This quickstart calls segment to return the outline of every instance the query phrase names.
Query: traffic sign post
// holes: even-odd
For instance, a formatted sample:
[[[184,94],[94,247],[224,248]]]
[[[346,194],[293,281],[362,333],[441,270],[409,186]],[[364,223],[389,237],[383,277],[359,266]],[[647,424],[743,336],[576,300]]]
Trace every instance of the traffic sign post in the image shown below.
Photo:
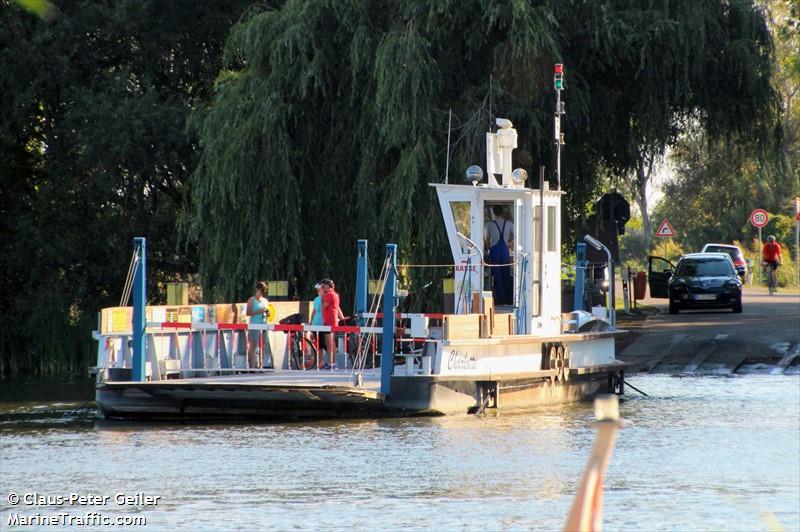
[[[795,197],[794,203],[795,209],[795,286],[800,288],[800,197]]]
[[[769,221],[769,215],[764,209],[754,209],[750,215],[749,220],[752,225],[758,229],[758,258],[757,256],[758,271],[757,282],[760,284],[762,273],[762,269],[761,262],[762,264],[761,251],[763,246],[762,239],[762,229]]]
[[[676,236],[676,234],[668,219],[664,218],[658,227],[656,231],[655,236],[661,238],[670,238]],[[667,253],[667,240],[664,240],[664,258],[668,260]]]

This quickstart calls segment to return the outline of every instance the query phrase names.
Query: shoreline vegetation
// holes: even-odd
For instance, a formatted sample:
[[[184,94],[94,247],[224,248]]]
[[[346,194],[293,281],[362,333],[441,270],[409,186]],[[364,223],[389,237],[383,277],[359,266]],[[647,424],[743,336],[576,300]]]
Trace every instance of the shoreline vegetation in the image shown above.
[[[552,162],[552,64],[563,63],[567,72],[564,158],[562,167],[564,256],[569,257],[598,196],[615,186],[646,212],[636,239],[625,241],[623,260],[640,261],[651,246],[646,220],[669,216],[679,234],[675,245],[693,250],[699,241],[744,242],[753,237],[745,217],[756,205],[775,215],[774,232],[784,244],[798,183],[800,54],[800,8],[795,1],[763,4],[754,0],[677,4],[666,0],[627,6],[570,1],[498,3],[471,0],[444,8],[435,3],[352,0],[302,1],[209,0],[198,2],[52,0],[41,14],[26,0],[0,0],[0,94],[0,234],[4,235],[0,260],[0,377],[5,378],[84,376],[97,351],[91,336],[99,309],[119,304],[134,235],[148,238],[149,300],[163,302],[167,282],[190,282],[193,302],[241,301],[256,278],[288,280],[290,295],[308,299],[316,279],[337,278],[345,307],[351,299],[356,237],[369,239],[373,264],[378,264],[384,242],[397,242],[402,263],[437,264],[449,262],[437,204],[427,184],[443,180],[448,152],[451,182],[459,181],[466,166],[484,160],[484,132],[497,116],[510,118],[523,140],[513,162],[533,175]],[[453,271],[416,268],[401,279],[418,309],[441,306],[441,280]],[[650,162],[667,159],[677,169],[662,202],[650,207],[636,198],[647,190]]]

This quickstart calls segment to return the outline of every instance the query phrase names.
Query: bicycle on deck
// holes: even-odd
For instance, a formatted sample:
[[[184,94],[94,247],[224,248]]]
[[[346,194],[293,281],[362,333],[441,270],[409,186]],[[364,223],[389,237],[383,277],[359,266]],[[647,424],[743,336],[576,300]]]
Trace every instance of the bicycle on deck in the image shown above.
[[[288,369],[295,370],[308,370],[313,369],[317,366],[318,354],[318,350],[312,333],[300,330],[296,331],[287,331],[288,337],[289,350]],[[280,325],[302,325],[303,321],[301,313],[295,313],[280,320]]]
[[[298,330],[296,331],[287,331],[289,352],[288,369],[297,370],[309,370],[317,368],[319,362],[325,363],[322,354],[328,348],[324,345],[318,345],[315,333]],[[344,333],[344,349],[347,356],[345,364],[349,367],[353,366],[361,346],[362,338],[358,333]],[[303,325],[303,319],[301,313],[295,313],[279,321],[281,325]],[[359,325],[356,317],[345,317],[340,325],[353,327]],[[328,365],[335,361],[335,356],[328,355]],[[367,359],[367,367],[373,367]],[[371,360],[375,359],[373,350]],[[343,333],[332,333],[337,335]]]

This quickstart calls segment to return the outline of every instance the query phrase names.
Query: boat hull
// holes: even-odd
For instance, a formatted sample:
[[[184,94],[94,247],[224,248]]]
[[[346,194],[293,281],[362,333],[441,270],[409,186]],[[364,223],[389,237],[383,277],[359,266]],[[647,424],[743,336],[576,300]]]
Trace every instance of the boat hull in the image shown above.
[[[107,419],[144,420],[179,420],[232,421],[244,419],[273,420],[367,418],[430,415],[452,415],[476,413],[487,411],[508,411],[561,403],[588,400],[601,393],[622,393],[624,378],[624,365],[616,364],[588,369],[573,369],[566,375],[549,370],[492,378],[485,376],[393,376],[392,393],[388,397],[367,388],[352,386],[349,374],[327,376],[321,372],[302,383],[287,381],[279,374],[234,378],[223,377],[153,382],[105,382],[97,385],[96,399],[100,414]]]
[[[566,379],[550,371],[543,371],[520,375],[453,377],[425,377],[393,379],[392,393],[387,402],[389,409],[438,415],[469,414],[487,410],[507,411],[525,409],[539,406],[590,400],[601,393],[618,393],[623,390],[624,368],[622,364],[597,368],[588,372],[573,371]]]

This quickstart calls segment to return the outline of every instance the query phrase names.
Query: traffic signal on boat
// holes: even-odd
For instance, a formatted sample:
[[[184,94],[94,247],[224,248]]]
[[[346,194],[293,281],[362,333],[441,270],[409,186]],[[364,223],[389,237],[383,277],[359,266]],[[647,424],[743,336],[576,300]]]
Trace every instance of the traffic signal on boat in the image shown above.
[[[563,90],[564,86],[564,77],[563,79],[564,72],[564,68],[562,63],[556,63],[554,69],[554,85],[556,90]]]

